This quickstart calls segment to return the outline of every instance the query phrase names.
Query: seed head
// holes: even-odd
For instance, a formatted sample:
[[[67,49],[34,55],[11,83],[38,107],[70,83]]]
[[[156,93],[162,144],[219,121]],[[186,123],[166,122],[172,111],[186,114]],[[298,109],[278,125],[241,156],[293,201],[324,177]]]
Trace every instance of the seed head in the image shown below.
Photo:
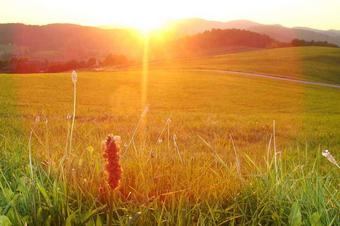
[[[339,168],[340,168],[340,167],[337,162],[336,160],[331,154],[328,150],[323,150],[322,153],[323,156],[329,161],[335,165]]]
[[[71,74],[71,78],[73,83],[76,84],[77,80],[77,73],[74,69]]]
[[[116,189],[119,186],[121,177],[122,171],[120,164],[120,145],[121,139],[119,136],[115,136],[109,135],[106,140],[104,144],[104,157],[106,160],[106,172],[108,176],[108,183],[112,190]]]

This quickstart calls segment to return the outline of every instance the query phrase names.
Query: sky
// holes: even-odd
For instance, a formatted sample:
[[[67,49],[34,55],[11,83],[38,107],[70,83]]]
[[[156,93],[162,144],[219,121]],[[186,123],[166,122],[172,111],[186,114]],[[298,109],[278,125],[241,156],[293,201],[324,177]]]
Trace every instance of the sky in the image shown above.
[[[280,24],[289,27],[299,26],[302,27],[309,27],[321,29],[336,29],[340,30],[340,0],[165,0],[64,0],[53,1],[43,0],[0,0],[0,23],[18,22],[28,24],[71,23],[86,25],[97,26],[107,25],[126,26],[130,26],[138,28],[155,28],[160,26],[170,20],[186,18],[201,18],[211,20],[226,21],[242,19],[246,19],[265,24]]]

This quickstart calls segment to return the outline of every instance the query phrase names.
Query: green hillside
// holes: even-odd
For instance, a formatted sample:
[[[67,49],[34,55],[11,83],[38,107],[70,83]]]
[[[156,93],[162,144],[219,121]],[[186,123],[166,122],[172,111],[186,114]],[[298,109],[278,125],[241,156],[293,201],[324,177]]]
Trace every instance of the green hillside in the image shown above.
[[[282,48],[261,50],[238,53],[228,54],[202,58],[179,60],[175,63],[171,62],[166,63],[162,62],[161,65],[169,67],[194,68],[215,69],[234,70],[238,71],[266,73],[283,76],[291,78],[336,84],[340,84],[340,48],[316,47],[294,47],[290,48]]]

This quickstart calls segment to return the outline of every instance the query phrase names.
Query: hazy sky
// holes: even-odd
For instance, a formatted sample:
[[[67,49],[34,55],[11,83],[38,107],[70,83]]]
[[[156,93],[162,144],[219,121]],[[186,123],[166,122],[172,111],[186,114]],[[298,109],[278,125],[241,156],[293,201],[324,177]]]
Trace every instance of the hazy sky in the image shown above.
[[[30,24],[65,23],[73,23],[89,25],[109,25],[113,24],[126,26],[147,27],[154,27],[163,23],[168,20],[175,19],[197,17],[213,20],[225,21],[239,19],[246,19],[267,24],[281,24],[289,27],[296,26],[305,26],[323,29],[340,29],[340,0],[227,0],[143,0],[64,0],[53,1],[43,0],[0,0],[0,23],[15,22],[20,22]]]

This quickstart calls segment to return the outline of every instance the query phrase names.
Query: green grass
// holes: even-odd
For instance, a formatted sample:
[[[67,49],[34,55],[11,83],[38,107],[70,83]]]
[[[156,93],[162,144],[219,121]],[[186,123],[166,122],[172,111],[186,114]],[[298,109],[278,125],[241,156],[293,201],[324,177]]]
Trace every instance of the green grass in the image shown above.
[[[173,61],[160,63],[161,67],[201,68],[206,69],[217,69],[232,70],[246,72],[257,72],[283,76],[290,78],[329,83],[334,84],[340,84],[339,66],[340,56],[340,48],[318,47],[296,47],[292,48],[284,48],[261,50],[238,53],[215,56],[203,58],[179,60],[175,63]],[[159,65],[159,63],[154,66]]]
[[[72,112],[72,83],[69,73],[52,74],[0,75],[0,148],[2,156],[0,162],[0,222],[6,217],[15,225],[104,225],[112,215],[114,225],[223,225],[284,225],[302,222],[303,225],[338,225],[340,213],[339,169],[321,156],[322,149],[329,149],[336,159],[340,159],[339,151],[340,145],[340,119],[339,90],[335,89],[258,78],[242,77],[204,72],[192,72],[173,70],[151,70],[149,74],[147,93],[148,112],[144,118],[140,116],[145,106],[141,104],[142,80],[140,71],[95,72],[79,72],[77,114],[72,151],[66,160],[62,162],[70,122],[65,117]],[[109,133],[120,135],[122,139],[122,157],[123,177],[119,189],[104,196],[99,191],[99,186],[105,184],[104,161],[102,154],[101,143]],[[32,142],[34,179],[31,179],[28,157],[29,135],[32,128],[34,132]],[[273,128],[273,119],[276,124],[275,137],[277,152],[277,165],[274,161]],[[141,123],[130,147],[126,149],[140,118]],[[240,162],[241,176],[238,172],[236,157]],[[34,124],[34,119],[39,114],[41,121]],[[165,127],[161,142],[156,141]],[[172,118],[167,129],[167,118]],[[172,139],[176,135],[176,145]]]

